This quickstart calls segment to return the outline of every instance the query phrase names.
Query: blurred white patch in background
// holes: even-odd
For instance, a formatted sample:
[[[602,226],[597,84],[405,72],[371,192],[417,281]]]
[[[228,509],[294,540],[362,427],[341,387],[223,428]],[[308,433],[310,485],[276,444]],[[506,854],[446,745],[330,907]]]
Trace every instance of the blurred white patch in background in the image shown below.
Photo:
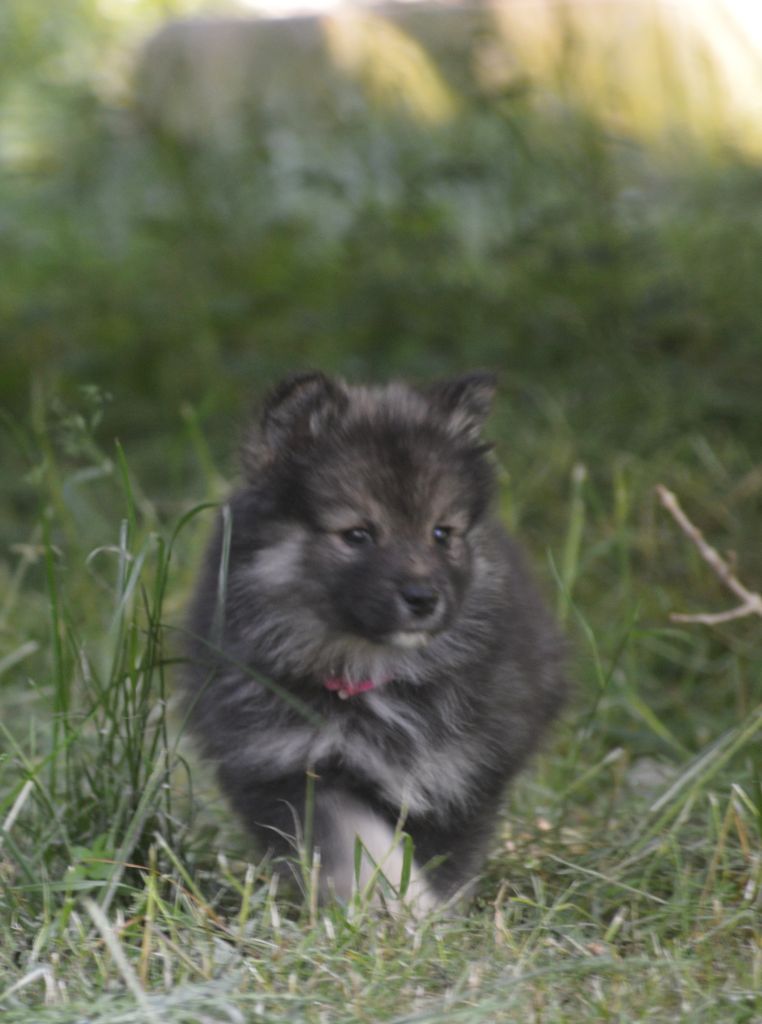
[[[242,6],[255,13],[271,17],[282,17],[297,16],[307,14],[316,14],[332,12],[342,7],[349,6],[348,0],[242,0]]]
[[[647,8],[656,6],[677,8],[681,7],[701,20],[708,18],[710,24],[723,30],[728,26],[722,26],[729,18],[731,31],[739,31],[748,37],[758,50],[762,51],[762,0],[661,0],[566,0],[502,0],[503,6],[526,9],[547,7],[564,8],[621,8],[634,7]],[[297,14],[329,12],[342,8],[361,8],[371,6],[368,2],[358,3],[351,0],[238,0],[240,7],[269,16],[289,16]],[[141,0],[100,0],[106,3],[126,3],[139,7]],[[414,3],[418,0],[395,0],[399,2]],[[454,6],[458,0],[449,0],[449,6]]]
[[[360,89],[372,106],[402,108],[427,123],[446,120],[457,113],[460,103],[437,57],[444,52],[470,71],[483,93],[496,96],[530,81],[539,96],[560,97],[600,118],[612,132],[652,143],[681,147],[687,140],[711,147],[729,146],[762,156],[762,0],[484,0],[480,4],[461,0],[388,0],[378,3],[343,0],[240,0],[235,4],[176,0],[176,8],[190,16],[167,22],[145,45],[135,82],[139,98],[161,124],[183,136],[210,138],[235,135],[242,108],[287,109],[291,104],[333,103],[337,73]],[[155,25],[160,6],[153,0],[97,0],[118,21]],[[119,66],[110,58],[109,70]]]

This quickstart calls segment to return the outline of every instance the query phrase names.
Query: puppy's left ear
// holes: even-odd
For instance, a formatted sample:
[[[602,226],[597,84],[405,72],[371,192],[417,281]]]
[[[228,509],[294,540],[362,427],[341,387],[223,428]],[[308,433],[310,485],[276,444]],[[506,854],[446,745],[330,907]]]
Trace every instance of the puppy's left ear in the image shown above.
[[[495,374],[488,371],[477,371],[434,384],[427,392],[430,402],[445,420],[449,431],[455,436],[477,441],[486,420],[490,413],[497,385]]]

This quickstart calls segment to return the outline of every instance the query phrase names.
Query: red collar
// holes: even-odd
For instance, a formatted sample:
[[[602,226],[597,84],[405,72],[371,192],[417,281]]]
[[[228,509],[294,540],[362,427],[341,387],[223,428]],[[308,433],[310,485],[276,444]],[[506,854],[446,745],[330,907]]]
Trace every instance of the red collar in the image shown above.
[[[337,692],[339,698],[344,700],[375,688],[375,683],[370,679],[353,682],[340,677],[330,677],[324,680],[324,686],[327,690]]]

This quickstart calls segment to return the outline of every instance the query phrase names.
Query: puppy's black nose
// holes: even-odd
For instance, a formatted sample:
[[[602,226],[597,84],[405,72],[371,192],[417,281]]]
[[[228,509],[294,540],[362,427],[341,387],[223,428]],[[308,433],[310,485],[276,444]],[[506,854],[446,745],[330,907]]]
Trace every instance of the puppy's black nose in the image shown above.
[[[400,593],[406,605],[415,617],[422,618],[432,613],[438,604],[439,596],[437,592],[431,585],[424,583],[406,583],[400,587]]]

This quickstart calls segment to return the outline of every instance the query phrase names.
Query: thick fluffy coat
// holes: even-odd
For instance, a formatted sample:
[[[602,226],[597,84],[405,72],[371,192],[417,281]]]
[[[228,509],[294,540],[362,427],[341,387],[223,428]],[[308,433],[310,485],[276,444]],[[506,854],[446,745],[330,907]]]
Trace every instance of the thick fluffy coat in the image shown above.
[[[322,855],[322,891],[347,898],[356,882],[354,847],[358,836],[367,852],[358,880],[365,881],[374,861],[394,885],[400,881],[402,855],[393,835],[400,820],[414,843],[416,867],[407,896],[428,908],[468,885],[481,868],[506,784],[531,753],[563,700],[562,644],[516,546],[492,514],[494,469],[480,432],[495,389],[489,374],[473,374],[421,390],[398,383],[378,388],[351,387],[316,373],[290,377],[272,394],[243,451],[246,480],[220,517],[191,610],[186,678],[190,721],[207,755],[216,762],[221,786],[250,829],[275,853],[292,852],[291,838],[306,831]],[[312,821],[304,822],[307,774],[314,779]]]

